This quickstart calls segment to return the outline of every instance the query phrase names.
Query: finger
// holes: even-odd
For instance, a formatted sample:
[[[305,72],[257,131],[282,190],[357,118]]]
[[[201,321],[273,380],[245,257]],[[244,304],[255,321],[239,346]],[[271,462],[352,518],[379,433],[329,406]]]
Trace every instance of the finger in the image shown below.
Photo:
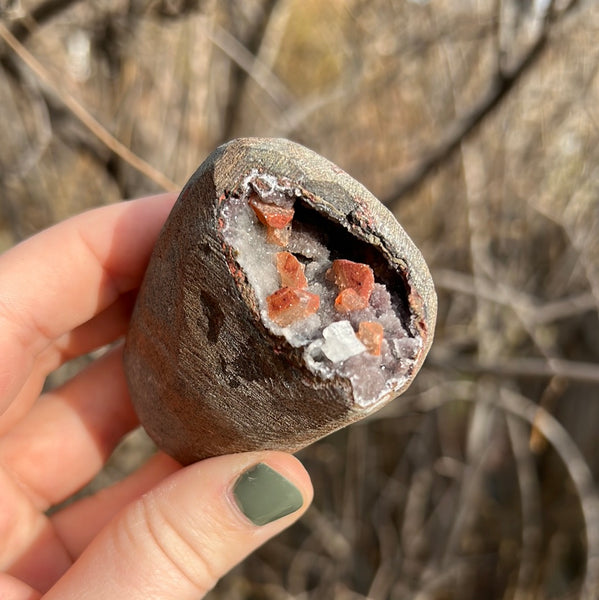
[[[90,497],[75,503],[49,518],[35,508],[18,487],[0,469],[0,483],[2,491],[0,498],[0,557],[0,568],[37,589],[44,591],[50,588],[71,565],[73,561],[96,535],[101,528],[108,523],[121,508],[153,487],[168,475],[182,467],[164,454],[158,454],[132,476]]]
[[[24,418],[38,398],[43,388],[48,373],[42,364],[35,363],[32,367],[31,371],[14,400],[3,413],[0,410],[0,436],[2,436]]]
[[[0,540],[0,571],[5,572],[39,590],[48,589],[69,567],[72,563],[61,542],[55,535],[46,516],[35,508],[25,495],[22,489],[0,468]]]
[[[47,374],[69,360],[90,352],[114,341],[126,333],[137,293],[130,292],[121,296],[111,305],[88,321],[60,337],[41,354],[40,361],[44,364]]]
[[[37,357],[26,381],[13,402],[4,413],[0,415],[0,436],[16,425],[29,411],[41,392],[48,374],[72,358],[85,354],[112,342],[125,334],[133,307],[135,296],[134,292],[122,296],[105,310],[71,332],[60,337]]]
[[[296,459],[284,453],[265,452],[223,456],[202,461],[179,471],[120,513],[95,539],[69,570],[45,596],[47,600],[81,598],[84,589],[86,600],[103,598],[137,600],[153,597],[165,600],[196,600],[214,586],[217,580],[254,549],[292,523],[304,512],[312,496],[312,491],[307,474]]]
[[[23,582],[7,574],[0,573],[0,598],[3,600],[38,600],[41,598],[41,594]]]
[[[167,455],[160,452],[150,458],[149,461],[128,477],[90,496],[71,504],[55,514],[51,518],[54,528],[71,557],[77,558],[96,535],[124,507],[150,490],[168,476],[180,469],[181,465]]]
[[[23,242],[0,257],[0,355],[3,359],[0,368],[0,412],[6,409],[21,387],[32,369],[35,357],[53,341],[84,323],[113,303],[118,297],[139,285],[157,235],[175,199],[173,194],[108,206],[93,210],[63,222]]]
[[[45,510],[51,505],[61,501],[88,482],[99,470],[122,436],[137,425],[138,421],[130,401],[122,365],[122,348],[117,348],[96,361],[63,386],[43,396],[27,416],[23,419],[0,440],[0,465],[19,483],[38,510]]]

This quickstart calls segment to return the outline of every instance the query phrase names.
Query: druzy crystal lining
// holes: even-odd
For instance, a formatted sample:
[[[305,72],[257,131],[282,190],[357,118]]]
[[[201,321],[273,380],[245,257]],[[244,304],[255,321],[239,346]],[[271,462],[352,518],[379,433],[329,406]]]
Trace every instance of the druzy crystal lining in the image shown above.
[[[321,217],[318,224],[302,217],[308,204],[302,190],[267,174],[252,172],[238,189],[227,195],[220,204],[219,221],[224,242],[230,247],[234,261],[243,272],[254,293],[263,323],[274,335],[283,336],[291,346],[302,349],[306,367],[326,380],[338,375],[351,381],[355,403],[361,406],[368,406],[398,387],[410,376],[423,342],[402,319],[401,300],[380,281],[365,257],[345,257],[335,243],[340,226]]]

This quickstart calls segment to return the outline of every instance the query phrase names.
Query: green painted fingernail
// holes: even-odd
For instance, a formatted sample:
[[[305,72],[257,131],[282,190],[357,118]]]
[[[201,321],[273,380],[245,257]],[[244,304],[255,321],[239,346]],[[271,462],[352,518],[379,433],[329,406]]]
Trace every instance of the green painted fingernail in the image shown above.
[[[291,482],[262,462],[242,474],[234,485],[233,492],[237,505],[246,517],[256,525],[264,525],[294,512],[302,506],[303,500],[301,493]]]

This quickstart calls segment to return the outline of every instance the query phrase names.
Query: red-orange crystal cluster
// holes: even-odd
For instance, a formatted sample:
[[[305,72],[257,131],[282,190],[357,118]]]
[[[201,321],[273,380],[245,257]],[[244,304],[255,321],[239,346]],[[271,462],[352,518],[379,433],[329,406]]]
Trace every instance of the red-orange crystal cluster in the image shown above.
[[[276,265],[281,279],[281,288],[266,298],[269,317],[281,327],[286,327],[294,322],[316,313],[320,305],[320,299],[318,295],[307,291],[307,282],[304,272],[304,267],[294,255],[286,251],[277,253],[276,258]]]
[[[266,226],[267,232],[267,239],[269,242],[283,247],[288,244],[291,225],[295,210],[291,207],[284,207],[274,204],[268,204],[259,199],[256,193],[250,197],[249,204],[260,221]]]
[[[335,307],[340,312],[349,312],[355,310],[361,310],[367,308],[374,285],[374,275],[372,270],[368,265],[343,259],[338,259],[333,262],[331,267],[327,273],[327,277],[335,283],[340,291],[335,301]]]
[[[266,298],[269,316],[278,326],[285,327],[299,320],[316,313],[320,305],[320,300],[319,296],[306,290],[284,287],[277,290]]]
[[[303,289],[307,288],[307,281],[304,272],[304,267],[294,255],[285,251],[277,253],[276,258],[276,264],[281,280],[281,286],[295,288]]]
[[[286,250],[276,253],[276,267],[280,277],[280,288],[266,298],[269,318],[279,326],[286,327],[317,312],[320,306],[320,297],[306,289],[308,285],[304,272],[304,267],[294,255]],[[367,308],[375,283],[373,271],[368,265],[344,259],[333,260],[331,268],[327,272],[327,278],[338,287],[339,292],[335,300],[335,307],[338,312],[346,313]],[[286,207],[264,202],[256,194],[252,194],[249,200],[249,204],[259,220],[267,229],[267,242],[283,247],[288,244],[294,212],[293,207]],[[377,322],[363,321],[359,325],[357,336],[369,353],[376,356],[380,355],[384,332],[383,327]]]

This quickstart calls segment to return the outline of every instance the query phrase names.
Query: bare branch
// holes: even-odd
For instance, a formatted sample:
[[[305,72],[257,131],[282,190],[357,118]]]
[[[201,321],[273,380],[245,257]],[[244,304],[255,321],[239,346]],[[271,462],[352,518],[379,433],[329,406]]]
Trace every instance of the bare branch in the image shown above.
[[[32,32],[31,24],[38,26],[53,18],[73,5],[78,3],[82,0],[45,0],[33,8],[26,17],[15,22],[10,31],[19,41],[24,42]]]
[[[529,597],[530,591],[534,581],[535,571],[541,556],[543,529],[540,486],[536,470],[535,461],[528,440],[530,436],[530,431],[526,424],[509,413],[506,420],[510,440],[514,456],[520,494],[520,502],[522,514],[522,545],[520,553],[520,563],[516,589],[514,595],[514,600],[524,600]]]
[[[27,14],[13,23],[9,29],[10,33],[18,40],[23,44],[38,26],[49,20],[76,3],[80,2],[80,0],[46,0],[35,7]],[[9,74],[17,81],[21,81],[20,74],[11,56],[4,48],[0,48],[0,63]]]
[[[263,90],[271,99],[278,108],[282,109],[293,103],[293,97],[291,93],[269,68],[259,60],[231,34],[221,27],[215,25],[211,28],[205,28],[204,33],[212,43],[225,53],[230,59],[248,74]]]
[[[95,136],[107,147],[132,167],[153,181],[163,189],[167,191],[179,191],[179,186],[134,153],[111,134],[70,94],[58,86],[43,66],[37,60],[10,32],[4,25],[0,22],[0,36],[23,62],[32,70],[35,75],[51,89],[74,116]]]
[[[596,597],[596,591],[599,585],[599,498],[593,475],[585,458],[568,432],[552,415],[526,397],[502,387],[492,401],[476,395],[476,384],[462,382],[458,384],[460,400],[466,400],[471,402],[489,404],[521,419],[541,432],[558,454],[570,476],[578,497],[586,526],[587,548],[586,573],[581,598],[590,600]],[[426,411],[434,410],[452,400],[452,395],[432,393],[420,395],[419,408]]]
[[[462,117],[457,119],[448,127],[441,140],[436,146],[425,151],[422,157],[412,169],[398,179],[394,187],[382,200],[384,204],[392,207],[406,194],[416,189],[426,178],[429,174],[452,156],[454,152],[466,138],[470,136],[501,103],[517,83],[530,69],[537,61],[545,49],[548,39],[548,30],[544,27],[535,42],[515,66],[509,69],[497,70],[490,83],[487,90],[477,102]]]
[[[257,58],[265,33],[280,0],[267,0],[263,5],[259,15],[251,25],[245,44],[248,52],[254,56],[252,66],[249,70],[240,66],[239,62],[234,62],[230,78],[231,84],[229,88],[224,117],[223,132],[223,141],[230,139],[233,135],[240,108],[244,100],[244,89],[247,80],[253,76],[252,71],[257,67],[253,66],[260,60]]]
[[[449,352],[444,351],[438,344],[436,349],[429,356],[429,364],[444,368],[449,368],[468,373],[496,375],[502,377],[510,376],[540,378],[547,378],[556,376],[575,381],[599,384],[599,364],[552,358],[544,359],[527,357],[505,358],[499,357],[493,360],[474,360],[457,356],[448,356]]]
[[[531,325],[541,325],[568,318],[590,311],[598,310],[597,300],[592,293],[588,292],[558,300],[545,302],[527,295],[498,281],[491,281],[481,278],[477,279],[476,284],[473,277],[466,273],[445,269],[436,271],[433,277],[437,288],[466,295],[475,296],[491,302],[512,308],[523,315]]]
[[[580,500],[580,504],[586,525],[587,549],[586,573],[581,598],[589,600],[596,597],[596,591],[599,585],[599,499],[593,475],[586,460],[565,428],[549,413],[524,396],[503,387],[499,397],[499,404],[503,410],[519,417],[537,428],[551,444],[561,458],[570,476]]]

